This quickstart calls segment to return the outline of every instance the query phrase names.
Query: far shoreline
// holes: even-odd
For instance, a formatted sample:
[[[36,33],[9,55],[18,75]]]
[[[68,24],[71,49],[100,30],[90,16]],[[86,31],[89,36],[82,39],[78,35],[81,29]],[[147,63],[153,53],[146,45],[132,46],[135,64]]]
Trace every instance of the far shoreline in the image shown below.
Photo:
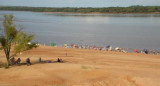
[[[87,13],[83,12],[53,12],[47,11],[49,12],[38,11],[40,12],[36,11],[21,11],[24,12],[30,12],[41,13],[45,13],[58,14],[160,14],[160,12],[130,12],[132,13],[122,12],[117,13],[111,12],[103,12],[105,13],[99,12],[85,12]],[[0,10],[1,11],[19,11],[20,13],[20,10]]]
[[[36,7],[32,6],[34,7],[30,6],[0,6],[0,10],[4,10],[17,11],[23,11],[38,12],[51,13],[72,14],[70,13],[79,14],[160,14],[160,6],[146,6],[136,5],[132,5],[134,6],[120,7]]]
[[[41,13],[47,13],[60,14],[160,14],[160,12],[154,12],[146,13],[148,12],[140,13],[113,13],[105,12],[107,13],[95,12],[84,13],[82,12],[38,12]],[[33,12],[35,11],[30,11]]]

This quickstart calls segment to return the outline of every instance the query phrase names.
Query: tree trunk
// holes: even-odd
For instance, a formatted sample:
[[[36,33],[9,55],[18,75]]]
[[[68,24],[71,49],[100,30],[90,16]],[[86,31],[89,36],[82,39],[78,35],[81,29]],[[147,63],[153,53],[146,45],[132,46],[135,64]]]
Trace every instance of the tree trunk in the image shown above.
[[[9,53],[6,53],[7,65],[8,68],[10,64],[10,62]]]
[[[9,67],[10,63],[9,59],[7,57],[7,67]]]

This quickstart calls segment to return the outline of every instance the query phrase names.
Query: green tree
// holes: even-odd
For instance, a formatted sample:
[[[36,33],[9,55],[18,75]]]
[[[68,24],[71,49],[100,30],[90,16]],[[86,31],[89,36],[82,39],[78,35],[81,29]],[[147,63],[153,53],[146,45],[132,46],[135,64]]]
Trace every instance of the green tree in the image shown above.
[[[32,39],[33,41],[34,35],[30,35],[26,33],[21,30],[17,30],[15,25],[13,24],[13,20],[14,16],[12,15],[4,15],[3,28],[1,28],[0,41],[0,49],[3,49],[6,56],[7,64],[8,67],[10,64],[10,58],[17,55],[18,53],[34,48],[32,47],[37,47],[36,44],[37,43],[33,43],[29,44],[30,41],[31,43]]]

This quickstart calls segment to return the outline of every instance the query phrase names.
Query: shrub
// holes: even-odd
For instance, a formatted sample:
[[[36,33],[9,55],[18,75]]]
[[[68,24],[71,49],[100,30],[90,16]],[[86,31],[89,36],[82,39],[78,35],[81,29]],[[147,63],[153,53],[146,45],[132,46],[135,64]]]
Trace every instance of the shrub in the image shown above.
[[[0,68],[5,67],[3,68],[8,69],[9,68],[7,64],[7,63],[0,62]]]

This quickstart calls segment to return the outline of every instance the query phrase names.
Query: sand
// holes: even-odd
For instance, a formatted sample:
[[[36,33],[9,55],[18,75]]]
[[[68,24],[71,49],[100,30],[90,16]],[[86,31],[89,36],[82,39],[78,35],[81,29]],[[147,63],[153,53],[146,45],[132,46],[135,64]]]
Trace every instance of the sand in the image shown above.
[[[38,58],[41,57],[43,61],[51,60],[56,62],[57,58],[62,58],[64,62],[62,63],[56,63],[58,62],[50,63],[37,63],[30,66],[23,65],[19,66],[13,66],[8,69],[0,68],[0,86],[160,86],[160,55],[150,55],[134,53],[125,53],[109,51],[90,50],[80,49],[76,49],[62,48],[56,47],[42,46],[35,49],[33,49],[29,51],[23,52],[22,55],[18,55],[16,58],[20,57],[24,63],[27,57],[30,57],[32,63],[35,63]],[[0,60],[1,62],[5,62],[5,58],[3,53],[4,52],[0,51]],[[66,56],[65,57],[66,50],[68,55]]]

